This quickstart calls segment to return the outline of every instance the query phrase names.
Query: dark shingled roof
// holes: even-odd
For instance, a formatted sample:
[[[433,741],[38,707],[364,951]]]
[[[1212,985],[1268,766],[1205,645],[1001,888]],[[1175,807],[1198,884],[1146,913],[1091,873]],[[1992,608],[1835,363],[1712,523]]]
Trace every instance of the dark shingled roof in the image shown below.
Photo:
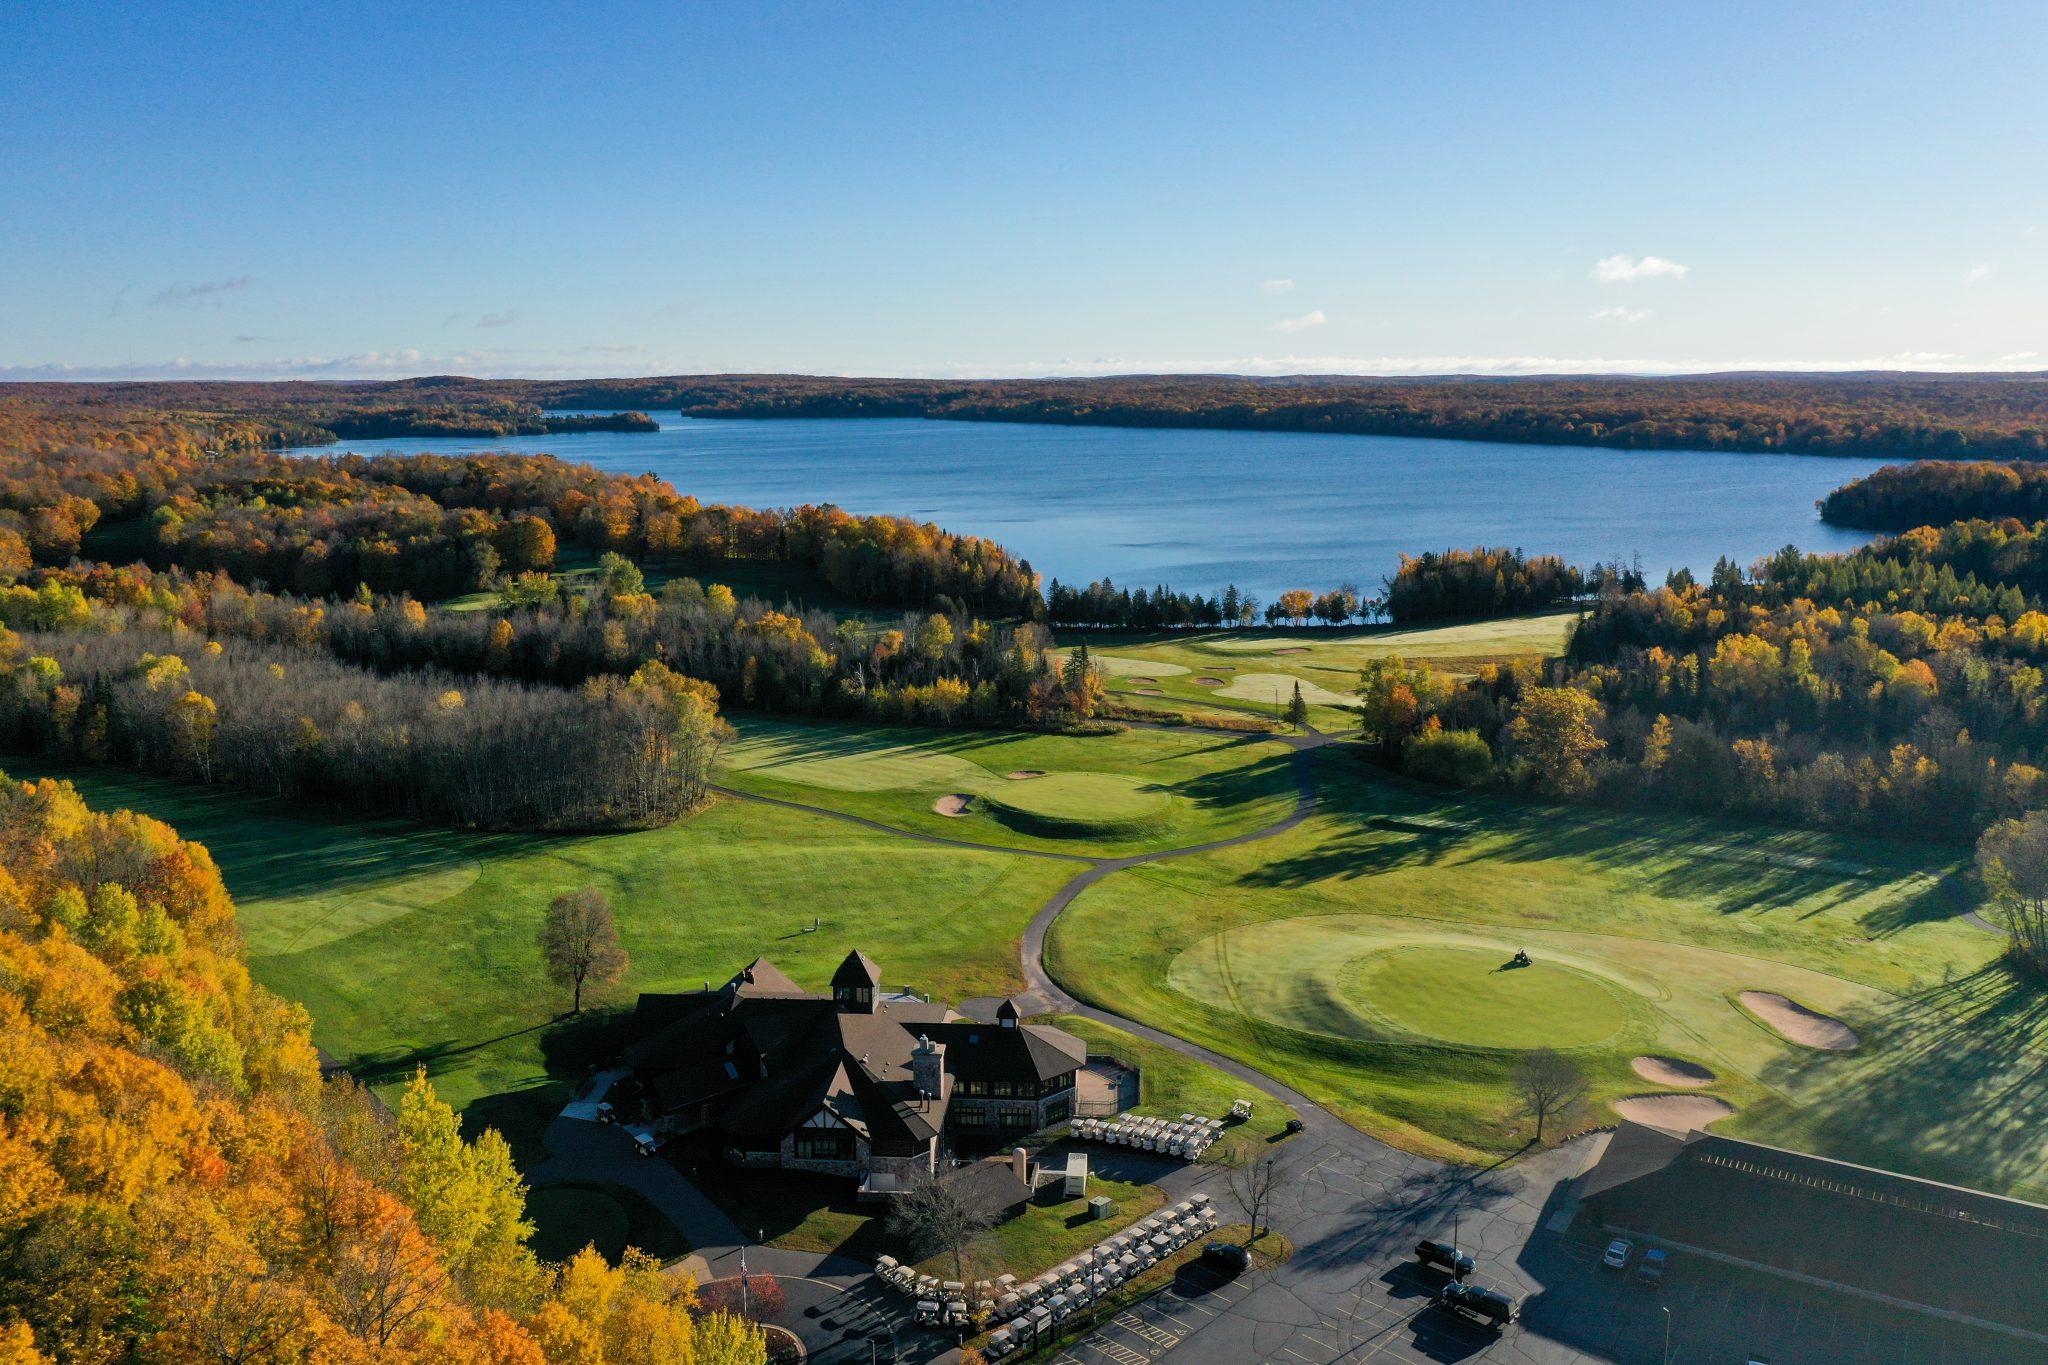
[[[687,994],[642,996],[635,1018],[649,1030],[621,1053],[666,1113],[717,1100],[728,1100],[719,1125],[735,1139],[774,1139],[791,1133],[823,1111],[867,1138],[882,1155],[920,1150],[944,1125],[950,1095],[927,1098],[916,1093],[910,1057],[921,1035],[946,1048],[945,1074],[977,1080],[1043,1081],[1072,1072],[1086,1062],[1086,1043],[1047,1025],[1007,1028],[963,1021],[942,1003],[881,997],[869,1009],[847,1010],[829,997],[803,991],[763,958],[717,989]],[[840,965],[834,983],[871,987],[881,976],[874,963],[856,951]]]
[[[1018,1176],[1008,1159],[999,1157],[986,1159],[958,1169],[945,1176],[944,1183],[956,1192],[968,1206],[1000,1219],[1021,1211],[1021,1207],[1029,1202],[1034,1192],[1032,1186]]]
[[[1010,1028],[980,1024],[969,1021],[929,1026],[926,1031],[933,1040],[948,1047],[948,1070],[964,1080],[1043,1081],[1081,1068],[1087,1061],[1086,1042],[1046,1025],[1026,1025]]]
[[[860,950],[853,950],[842,962],[832,978],[831,984],[835,990],[848,987],[873,989],[879,986],[881,979],[880,968]]]
[[[1698,1131],[1682,1136],[1637,1124],[1622,1123],[1598,1164],[1582,1178],[1579,1194],[1601,1221],[1806,1275],[2037,1332],[2048,1332],[2048,1305],[2035,1287],[2048,1280],[2048,1206]]]

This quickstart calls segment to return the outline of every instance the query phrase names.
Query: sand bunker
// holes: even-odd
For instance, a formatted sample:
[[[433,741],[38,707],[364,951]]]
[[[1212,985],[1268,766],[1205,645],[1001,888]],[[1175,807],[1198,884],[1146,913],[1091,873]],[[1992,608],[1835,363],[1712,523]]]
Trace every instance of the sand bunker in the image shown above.
[[[1163,690],[1158,688],[1141,688],[1132,689],[1134,695],[1149,696],[1164,696]]]
[[[1026,780],[1043,777],[1047,774],[1044,770],[1015,770],[1005,774],[1008,780]]]
[[[1654,1055],[1641,1055],[1632,1059],[1631,1065],[1637,1075],[1654,1084],[1676,1088],[1695,1088],[1713,1083],[1717,1078],[1714,1072],[1703,1066],[1669,1057]]]
[[[1612,1107],[1622,1117],[1631,1121],[1679,1133],[1698,1130],[1735,1113],[1733,1106],[1713,1096],[1694,1094],[1650,1094],[1629,1097],[1614,1101]]]
[[[933,805],[934,812],[943,816],[956,818],[968,815],[971,810],[973,796],[965,794],[954,794],[941,797]]]
[[[1807,1008],[1778,993],[1759,991],[1743,991],[1738,997],[1741,1003],[1787,1040],[1800,1045],[1827,1051],[1849,1051],[1859,1046],[1860,1038],[1852,1028],[1838,1020]]]
[[[1212,687],[1221,687],[1225,685],[1225,680],[1217,677],[1205,676],[1198,676],[1191,680],[1196,685]]]
[[[1306,655],[1312,651],[1307,647],[1282,647],[1270,651],[1276,655]]]
[[[1160,680],[1156,677],[1132,675],[1128,680],[1133,683],[1140,684],[1155,684]]]

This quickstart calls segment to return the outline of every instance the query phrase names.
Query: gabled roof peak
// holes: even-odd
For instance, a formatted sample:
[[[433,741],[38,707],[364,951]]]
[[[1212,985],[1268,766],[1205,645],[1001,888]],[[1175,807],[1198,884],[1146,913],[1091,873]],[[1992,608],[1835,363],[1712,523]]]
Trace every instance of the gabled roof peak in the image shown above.
[[[872,990],[879,986],[882,976],[877,965],[862,952],[856,949],[850,952],[835,972],[831,984],[835,990],[843,988],[863,988]]]

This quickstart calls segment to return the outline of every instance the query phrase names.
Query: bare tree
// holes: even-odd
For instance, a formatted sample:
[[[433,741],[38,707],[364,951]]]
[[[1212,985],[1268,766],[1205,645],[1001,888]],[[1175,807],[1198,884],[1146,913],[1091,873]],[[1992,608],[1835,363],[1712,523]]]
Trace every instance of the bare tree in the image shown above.
[[[582,993],[586,984],[605,985],[619,980],[631,961],[620,943],[612,912],[606,897],[595,888],[588,887],[553,898],[538,934],[545,972],[553,983],[573,990],[572,1014],[580,1014]]]
[[[966,1249],[973,1240],[995,1224],[992,1212],[967,1201],[955,1184],[931,1175],[921,1179],[893,1200],[887,1226],[890,1233],[906,1241],[918,1259],[943,1251],[952,1254],[956,1280],[965,1280],[964,1263]]]
[[[1589,1079],[1577,1063],[1557,1052],[1546,1048],[1527,1053],[1516,1066],[1511,1082],[1520,1103],[1522,1115],[1534,1119],[1536,1125],[1535,1142],[1542,1143],[1547,1119],[1564,1116],[1583,1100],[1590,1087]]]
[[[1217,1148],[1216,1164],[1223,1170],[1227,1192],[1245,1215],[1250,1231],[1246,1246],[1266,1233],[1272,1197],[1277,1181],[1275,1161],[1270,1157],[1262,1157],[1244,1147],[1234,1146]]]

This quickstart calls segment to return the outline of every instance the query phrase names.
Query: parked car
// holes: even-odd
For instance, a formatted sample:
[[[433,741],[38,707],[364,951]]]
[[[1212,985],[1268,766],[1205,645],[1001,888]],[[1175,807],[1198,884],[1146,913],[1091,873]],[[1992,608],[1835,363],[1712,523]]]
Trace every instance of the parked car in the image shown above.
[[[1472,1255],[1451,1244],[1425,1239],[1416,1244],[1415,1254],[1420,1264],[1440,1270],[1451,1276],[1454,1281],[1461,1281],[1471,1274],[1477,1263]]]
[[[1441,1290],[1435,1302],[1445,1310],[1481,1323],[1499,1331],[1519,1319],[1519,1305],[1513,1297],[1496,1290],[1454,1281]]]
[[[1667,1268],[1668,1258],[1666,1251],[1662,1248],[1647,1248],[1637,1269],[1637,1274],[1642,1282],[1649,1284],[1659,1283],[1664,1277]]]
[[[1305,1124],[1299,1117],[1287,1121],[1284,1127],[1285,1134],[1299,1134],[1305,1131]]]
[[[1244,1272],[1250,1265],[1250,1256],[1245,1248],[1234,1243],[1210,1242],[1205,1247],[1202,1254],[1203,1261],[1233,1275]]]
[[[662,1141],[648,1128],[630,1127],[625,1130],[634,1142],[636,1152],[641,1156],[652,1157],[658,1152]]]
[[[1610,1242],[1602,1257],[1602,1264],[1607,1268],[1624,1271],[1628,1269],[1633,1259],[1634,1247],[1632,1242],[1623,1238],[1617,1238]]]

